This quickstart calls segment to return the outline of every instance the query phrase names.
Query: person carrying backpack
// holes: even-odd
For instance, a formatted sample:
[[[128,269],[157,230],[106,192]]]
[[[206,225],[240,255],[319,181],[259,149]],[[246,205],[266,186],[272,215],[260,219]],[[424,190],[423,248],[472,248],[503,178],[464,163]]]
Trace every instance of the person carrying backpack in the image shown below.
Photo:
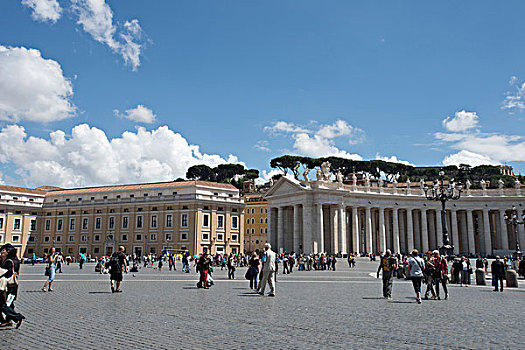
[[[382,269],[383,272],[383,297],[386,299],[391,300],[394,272],[397,268],[397,259],[394,257],[389,249],[387,249],[384,256],[380,260],[380,264],[377,271],[377,278],[379,278],[379,274]]]
[[[123,272],[127,273],[128,267],[126,257],[124,253],[124,247],[120,246],[118,252],[113,253],[109,260],[106,264],[110,271],[110,279],[111,289],[112,293],[118,293],[123,292],[120,290],[120,286],[123,279]]]

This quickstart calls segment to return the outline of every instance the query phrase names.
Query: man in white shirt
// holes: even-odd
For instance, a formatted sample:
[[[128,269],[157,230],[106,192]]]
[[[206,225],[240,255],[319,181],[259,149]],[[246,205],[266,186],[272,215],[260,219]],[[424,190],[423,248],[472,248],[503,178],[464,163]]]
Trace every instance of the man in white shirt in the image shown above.
[[[259,294],[264,295],[266,284],[267,281],[270,287],[270,292],[269,296],[275,296],[275,281],[276,259],[276,254],[271,249],[271,245],[267,242],[264,247],[265,252],[262,258],[263,265],[262,272],[263,272],[262,279],[259,286]]]

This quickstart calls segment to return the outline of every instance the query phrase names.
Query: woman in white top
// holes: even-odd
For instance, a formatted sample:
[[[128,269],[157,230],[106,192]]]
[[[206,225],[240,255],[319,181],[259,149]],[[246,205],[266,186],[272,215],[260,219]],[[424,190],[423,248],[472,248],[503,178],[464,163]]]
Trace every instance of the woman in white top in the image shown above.
[[[414,249],[411,255],[412,255],[408,261],[408,268],[414,289],[416,296],[416,300],[418,304],[421,304],[421,284],[423,276],[423,271],[425,268],[425,263],[423,259],[419,257],[418,250]]]

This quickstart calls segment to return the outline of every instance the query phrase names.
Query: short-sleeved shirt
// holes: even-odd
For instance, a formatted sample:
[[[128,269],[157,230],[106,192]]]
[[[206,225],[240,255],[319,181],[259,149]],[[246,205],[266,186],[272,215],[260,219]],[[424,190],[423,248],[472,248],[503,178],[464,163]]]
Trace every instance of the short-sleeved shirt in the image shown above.
[[[412,257],[408,260],[408,264],[410,265],[410,276],[413,277],[422,277],[423,275],[422,267],[425,263],[424,260],[419,257]]]

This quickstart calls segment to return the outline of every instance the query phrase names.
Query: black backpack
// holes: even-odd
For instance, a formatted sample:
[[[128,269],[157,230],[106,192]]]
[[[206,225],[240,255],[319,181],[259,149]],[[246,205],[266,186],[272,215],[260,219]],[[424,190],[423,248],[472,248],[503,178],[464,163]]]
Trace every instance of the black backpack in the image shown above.
[[[117,254],[113,254],[110,259],[109,265],[112,273],[118,273],[122,271],[119,260],[119,256]]]

